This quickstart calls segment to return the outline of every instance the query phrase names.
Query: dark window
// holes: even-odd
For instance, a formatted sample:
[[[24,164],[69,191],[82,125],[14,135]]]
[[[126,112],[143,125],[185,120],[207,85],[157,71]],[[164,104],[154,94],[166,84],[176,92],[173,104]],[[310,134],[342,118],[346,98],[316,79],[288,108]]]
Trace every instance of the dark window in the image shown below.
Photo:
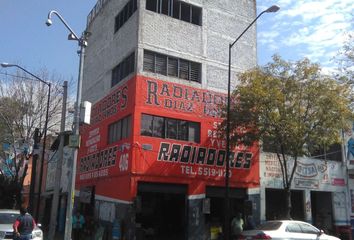
[[[155,72],[163,75],[167,75],[167,56],[160,54],[156,54],[155,57]]]
[[[201,73],[200,65],[199,63],[191,62],[190,63],[190,79],[191,81],[200,82],[200,71]]]
[[[165,134],[164,133],[164,119],[161,117],[144,114],[142,115],[141,128],[141,135],[148,136],[150,136],[164,138]]]
[[[187,80],[198,82],[201,82],[201,64],[194,62],[165,55],[145,50],[144,53],[144,57],[143,70],[146,71],[161,74],[167,76],[172,76]]]
[[[124,24],[133,14],[137,9],[137,0],[130,0],[117,15],[116,14],[115,21],[114,32],[117,32]]]
[[[174,18],[178,19],[198,25],[201,25],[202,21],[201,20],[202,9],[191,4],[183,2],[179,0],[147,0],[146,3],[146,9],[158,13],[167,15]]]
[[[129,138],[131,134],[131,117],[130,115],[118,121],[113,123],[108,126],[108,144],[110,144],[121,140],[127,138]]]
[[[188,123],[187,121],[179,121],[177,125],[178,130],[177,128],[178,135],[177,139],[183,140],[187,141],[189,139],[188,130],[189,130]]]
[[[180,15],[181,15],[180,19],[187,22],[191,22],[191,7],[190,5],[183,2],[182,1],[180,7],[181,11]]]
[[[146,9],[152,11],[157,12],[157,0],[146,0]]]
[[[178,59],[170,57],[168,59],[168,73],[167,75],[171,76],[178,77]]]
[[[123,79],[129,75],[130,73],[134,72],[135,68],[135,52],[134,52],[127,57],[112,70],[112,76],[111,87],[115,86],[118,83]]]
[[[194,6],[192,6],[192,23],[198,25],[202,25],[201,16],[201,8]]]
[[[0,224],[7,224],[5,225],[13,224],[20,215],[19,213],[1,213],[0,218]]]
[[[278,221],[268,221],[270,222],[266,222],[256,227],[257,230],[261,230],[268,231],[275,230],[279,229],[282,224],[282,222]]]
[[[153,52],[149,51],[146,51],[145,49],[144,53],[144,57],[143,70],[146,71],[151,72],[155,72],[155,54]]]
[[[184,80],[189,80],[189,61],[180,59],[179,76],[179,78],[186,79]]]
[[[172,15],[171,15],[173,18],[180,19],[180,1],[178,0],[173,0],[172,11]]]
[[[200,124],[195,122],[189,122],[188,125],[188,138],[190,141],[197,142],[199,143],[200,141]]]
[[[142,116],[141,123],[141,135],[148,136],[152,136],[153,132],[153,117],[155,116],[143,114]]]
[[[160,12],[163,14],[168,15],[169,13],[168,8],[169,10],[169,0],[160,0]]]
[[[178,139],[177,137],[178,127],[178,123],[176,119],[166,119],[167,124],[166,133],[166,138],[174,139]]]
[[[146,136],[150,136],[154,137],[174,139],[200,143],[200,123],[183,120],[162,117],[145,114],[142,114],[141,127],[141,135]]]

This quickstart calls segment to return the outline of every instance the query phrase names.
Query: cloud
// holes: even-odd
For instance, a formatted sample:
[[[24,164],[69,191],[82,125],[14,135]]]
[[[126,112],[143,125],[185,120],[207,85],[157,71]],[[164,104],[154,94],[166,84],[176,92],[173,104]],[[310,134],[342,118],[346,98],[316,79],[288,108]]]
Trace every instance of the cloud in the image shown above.
[[[268,54],[268,61],[270,60],[270,56],[274,54],[269,50],[279,50],[281,55],[285,54],[292,57],[292,61],[307,56],[311,61],[318,62],[322,65],[325,64],[333,64],[332,59],[338,52],[343,45],[346,33],[353,31],[354,5],[352,0],[277,0],[273,1],[269,0],[263,0],[261,8],[275,4],[279,6],[281,10],[270,17],[263,17],[259,19],[258,26],[258,37],[259,53],[264,49],[265,54]]]

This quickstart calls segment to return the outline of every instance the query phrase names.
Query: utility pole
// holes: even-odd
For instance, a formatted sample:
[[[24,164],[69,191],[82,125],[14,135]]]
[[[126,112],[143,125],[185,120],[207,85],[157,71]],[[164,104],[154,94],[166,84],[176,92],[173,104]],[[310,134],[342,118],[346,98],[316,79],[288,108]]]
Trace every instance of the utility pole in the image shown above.
[[[35,188],[36,177],[37,163],[39,151],[39,144],[40,138],[39,129],[37,128],[35,128],[33,139],[34,141],[33,151],[32,158],[31,177],[30,187],[29,198],[29,211],[32,215],[35,212],[34,205],[35,200],[34,202]]]
[[[61,183],[62,167],[63,152],[65,137],[65,124],[66,114],[67,92],[67,81],[64,81],[63,89],[64,91],[63,96],[62,111],[61,115],[60,136],[60,142],[59,146],[58,159],[56,164],[55,179],[55,183],[52,204],[51,209],[51,213],[49,231],[48,238],[50,239],[54,239],[55,234],[56,230],[57,220],[58,205],[59,199],[60,187]]]

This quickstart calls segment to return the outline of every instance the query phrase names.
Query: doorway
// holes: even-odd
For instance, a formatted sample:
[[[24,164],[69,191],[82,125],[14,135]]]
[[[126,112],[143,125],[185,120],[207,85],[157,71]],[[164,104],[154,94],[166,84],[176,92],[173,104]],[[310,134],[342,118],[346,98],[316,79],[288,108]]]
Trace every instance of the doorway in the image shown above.
[[[186,237],[187,216],[186,211],[186,197],[187,187],[183,185],[148,183],[140,183],[138,186],[137,208],[136,221],[138,226],[137,233],[137,239],[140,240],[150,239],[159,240],[167,239],[176,240],[184,240]]]

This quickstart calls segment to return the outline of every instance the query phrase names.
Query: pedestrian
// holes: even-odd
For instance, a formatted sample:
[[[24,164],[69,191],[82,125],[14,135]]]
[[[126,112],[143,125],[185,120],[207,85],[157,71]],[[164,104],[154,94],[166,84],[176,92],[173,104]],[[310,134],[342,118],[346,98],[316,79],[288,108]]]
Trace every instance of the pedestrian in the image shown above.
[[[21,207],[20,210],[20,216],[18,217],[13,225],[14,233],[14,239],[19,240],[28,240],[32,239],[32,232],[36,225],[35,221],[32,216],[28,213],[26,208],[25,207]]]
[[[232,237],[234,240],[238,239],[240,235],[243,230],[244,221],[243,221],[241,213],[237,213],[232,220],[231,224],[232,236]]]
[[[80,211],[76,211],[75,215],[73,217],[72,222],[73,228],[72,226],[73,234],[73,240],[80,240],[82,238],[83,234],[83,225],[85,224],[85,220],[83,216],[84,215],[81,215]]]
[[[253,230],[255,228],[255,224],[253,218],[253,216],[252,215],[248,215],[246,218],[246,223],[245,230]]]

